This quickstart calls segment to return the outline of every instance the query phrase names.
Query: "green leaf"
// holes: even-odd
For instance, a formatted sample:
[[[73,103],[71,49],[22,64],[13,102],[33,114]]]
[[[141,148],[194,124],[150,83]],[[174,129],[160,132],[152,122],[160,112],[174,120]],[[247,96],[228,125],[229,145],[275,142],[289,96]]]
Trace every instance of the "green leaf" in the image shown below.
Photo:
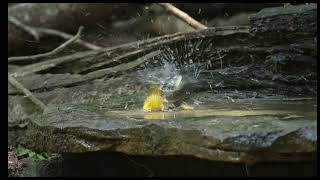
[[[23,156],[36,159],[44,160],[49,158],[49,155],[45,152],[38,153],[34,152],[31,150],[20,146],[20,147],[17,148],[16,151],[17,156],[19,157]]]
[[[37,153],[36,158],[41,160],[45,160],[46,158],[40,154],[38,154]]]
[[[22,147],[18,147],[16,150],[16,153],[18,157],[20,157],[26,155],[30,153],[30,150]]]
[[[33,157],[37,154],[36,153],[31,151],[31,152],[28,153],[28,157]]]

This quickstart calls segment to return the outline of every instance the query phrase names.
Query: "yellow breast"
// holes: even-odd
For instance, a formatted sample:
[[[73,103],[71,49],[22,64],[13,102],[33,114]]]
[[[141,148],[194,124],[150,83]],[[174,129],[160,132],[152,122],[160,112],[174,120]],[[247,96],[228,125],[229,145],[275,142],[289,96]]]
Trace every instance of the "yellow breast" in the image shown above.
[[[144,102],[144,104],[143,109],[149,111],[161,111],[163,110],[165,105],[164,98],[162,97],[158,94],[152,94],[148,96]]]

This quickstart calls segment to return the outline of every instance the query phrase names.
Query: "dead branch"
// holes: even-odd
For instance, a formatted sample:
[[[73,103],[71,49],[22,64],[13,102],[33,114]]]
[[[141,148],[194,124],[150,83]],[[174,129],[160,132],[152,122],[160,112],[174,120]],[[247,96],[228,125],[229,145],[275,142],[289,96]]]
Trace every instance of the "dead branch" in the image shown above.
[[[47,91],[49,91],[55,88],[60,87],[68,87],[73,86],[89,81],[107,76],[112,75],[132,69],[140,65],[150,59],[160,54],[161,52],[160,50],[156,50],[149,53],[132,61],[128,63],[124,63],[116,66],[99,70],[89,73],[85,75],[71,74],[54,74],[56,75],[51,74],[43,75],[33,74],[28,77],[25,77],[25,84],[29,84],[31,90],[35,91],[44,89]],[[9,89],[8,94],[14,94],[18,92],[16,92]],[[45,81],[49,81],[45,83],[35,83],[38,82],[43,82]]]
[[[98,51],[83,51],[85,52],[80,52],[62,57],[56,58],[42,62],[37,63],[22,67],[13,72],[12,74],[14,77],[25,76],[29,74],[36,73],[42,71],[47,70],[51,68],[55,67],[64,63],[68,63],[79,60],[80,59],[98,54],[100,52]]]
[[[75,36],[64,43],[60,45],[60,46],[49,52],[35,55],[27,56],[12,57],[8,58],[8,61],[9,63],[22,61],[29,60],[36,60],[40,58],[51,56],[55,54],[56,54],[64,49],[78,39],[79,39],[80,36],[84,27],[82,26],[80,26],[76,35]]]
[[[83,69],[79,72],[77,73],[85,73],[89,71],[94,71],[92,70],[98,69],[107,65],[113,62],[120,61],[122,60],[120,59],[123,59],[133,55],[138,55],[136,54],[140,53],[144,51],[144,49],[139,49],[141,50],[131,51],[129,52],[124,54],[108,60],[104,61],[100,63],[98,63]]]
[[[111,15],[125,15],[129,16],[135,14],[137,10],[143,7],[144,5],[123,3],[107,3],[109,4],[101,3],[19,3],[8,8],[8,16],[12,16],[18,19],[22,23],[34,27],[38,27],[52,29],[64,32],[71,34],[77,30],[79,26],[90,27],[96,26],[96,22],[103,20],[110,20]],[[28,33],[9,22],[8,23],[8,54],[21,54],[21,52],[28,52],[29,45],[26,41],[26,39],[30,38]]]
[[[186,13],[177,8],[171,4],[169,3],[159,3],[159,5],[163,7],[166,10],[182,20],[191,26],[196,29],[207,29],[207,27],[194,19],[191,17]]]
[[[33,27],[25,24],[19,21],[19,20],[12,16],[9,16],[8,19],[9,22],[15,25],[33,36],[36,41],[39,41],[40,38],[45,35],[51,35],[60,37],[67,40],[71,39],[74,36],[57,30],[47,28],[43,28]],[[80,39],[78,39],[74,42],[85,47],[92,50],[98,50],[102,48],[103,47],[100,47],[82,40]]]
[[[20,92],[23,94],[28,98],[36,105],[40,107],[43,111],[44,113],[47,109],[47,106],[41,101],[32,94],[28,89],[24,88],[22,84],[17,81],[12,75],[8,74],[8,82]]]
[[[18,20],[14,17],[12,16],[8,16],[8,21],[13,24],[20,28],[26,32],[33,36],[36,41],[39,41],[40,37],[39,33],[33,28],[29,27],[30,26],[25,25]]]
[[[189,39],[196,38],[204,36],[212,37],[217,36],[225,36],[236,33],[248,33],[249,29],[245,26],[243,27],[237,27],[209,28],[205,30],[200,30],[204,32],[188,32],[171,34],[158,37],[152,38],[146,40],[142,40],[108,48],[104,48],[99,50],[93,51],[88,51],[80,52],[69,55],[48,60],[44,61],[45,62],[40,62],[25,66],[13,71],[14,77],[24,76],[30,74],[37,73],[41,71],[46,71],[57,66],[75,61],[80,60],[87,57],[96,56],[101,53],[106,54],[102,60],[97,62],[105,61],[107,58],[107,54],[110,55],[111,53],[122,52],[127,52],[141,49],[145,49],[149,48],[151,49],[155,49],[170,43],[173,43],[182,39],[188,40]]]
[[[45,28],[35,28],[37,32],[41,33],[42,34],[46,34],[51,35],[58,36],[62,38],[67,40],[72,38],[73,36],[71,35],[57,30]],[[99,46],[98,46],[82,40],[80,39],[78,39],[74,42],[85,47],[92,50],[98,50],[103,48]]]
[[[104,76],[110,74],[114,73],[121,72],[134,68],[143,63],[149,59],[150,59],[160,54],[161,52],[160,50],[156,50],[156,51],[151,52],[131,62],[125,64],[121,64],[117,66],[109,68],[103,69],[89,73],[86,76],[90,77],[88,78],[91,79],[96,79],[96,78]]]

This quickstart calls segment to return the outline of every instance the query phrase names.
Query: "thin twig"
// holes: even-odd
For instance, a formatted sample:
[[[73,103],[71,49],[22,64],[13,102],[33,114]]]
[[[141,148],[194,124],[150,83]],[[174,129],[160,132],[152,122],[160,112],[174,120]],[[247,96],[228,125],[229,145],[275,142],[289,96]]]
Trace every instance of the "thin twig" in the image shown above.
[[[12,75],[8,74],[8,80],[10,84],[14,87],[20,92],[22,93],[28,98],[36,105],[40,107],[43,111],[44,113],[47,109],[47,106],[41,101],[32,94],[28,89],[24,88],[22,84],[15,79]]]
[[[64,43],[60,45],[60,46],[49,52],[35,55],[27,56],[12,57],[8,58],[8,62],[16,62],[20,61],[27,60],[31,59],[34,60],[45,57],[51,56],[59,52],[64,49],[69,45],[73,43],[75,41],[79,39],[81,34],[84,27],[82,26],[80,26],[76,35]]]
[[[71,39],[74,36],[57,30],[45,28],[42,28],[34,27],[24,24],[14,17],[10,16],[9,15],[8,20],[9,22],[17,26],[23,30],[30,34],[38,41],[41,37],[42,36],[46,34],[49,35],[59,36],[60,37],[67,40]],[[94,50],[98,50],[103,48],[99,46],[98,46],[82,40],[80,39],[76,40],[75,43],[77,43],[89,49]]]
[[[36,41],[39,41],[40,37],[40,35],[35,29],[20,22],[19,20],[12,16],[8,16],[8,21],[13,24],[20,28],[26,32],[33,36]]]
[[[71,35],[57,30],[44,28],[35,28],[37,32],[39,32],[41,34],[45,34],[58,36],[62,38],[67,40],[72,38],[73,36]],[[92,50],[97,50],[102,49],[102,47],[89,43],[80,39],[76,40],[75,43],[77,43]]]
[[[186,13],[177,8],[171,4],[169,3],[159,3],[160,7],[161,6],[169,12],[171,13],[182,20],[188,24],[192,27],[196,29],[207,29],[207,26],[204,25],[199,22],[191,17]]]

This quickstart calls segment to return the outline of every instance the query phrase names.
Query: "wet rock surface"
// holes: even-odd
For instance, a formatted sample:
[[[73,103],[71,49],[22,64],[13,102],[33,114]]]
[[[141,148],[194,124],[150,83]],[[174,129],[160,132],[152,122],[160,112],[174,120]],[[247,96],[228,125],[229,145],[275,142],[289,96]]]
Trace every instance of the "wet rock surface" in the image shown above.
[[[252,25],[251,31],[255,33],[270,33],[289,32],[293,32],[297,34],[295,35],[302,34],[314,34],[317,28],[317,22],[316,24],[317,14],[317,4],[311,4],[307,5],[300,5],[298,6],[286,5],[283,7],[266,8],[257,13],[251,17],[251,21]]]
[[[280,105],[273,101],[269,106],[278,108],[276,109],[268,109],[251,100],[253,109],[244,109],[219,108],[217,104],[215,109],[200,110],[173,112],[145,113],[140,110],[131,111],[116,111],[104,112],[100,110],[94,111],[92,107],[77,105],[61,106],[44,115],[35,117],[29,127],[29,146],[40,151],[45,151],[61,153],[80,153],[100,151],[113,151],[122,152],[133,155],[148,155],[152,156],[177,155],[188,155],[205,159],[212,160],[235,162],[276,161],[283,161],[308,160],[312,159],[312,153],[316,152],[317,136],[317,124],[315,107],[316,101],[299,104],[290,102]],[[302,112],[300,106],[304,107]],[[260,155],[262,151],[264,156]]]

